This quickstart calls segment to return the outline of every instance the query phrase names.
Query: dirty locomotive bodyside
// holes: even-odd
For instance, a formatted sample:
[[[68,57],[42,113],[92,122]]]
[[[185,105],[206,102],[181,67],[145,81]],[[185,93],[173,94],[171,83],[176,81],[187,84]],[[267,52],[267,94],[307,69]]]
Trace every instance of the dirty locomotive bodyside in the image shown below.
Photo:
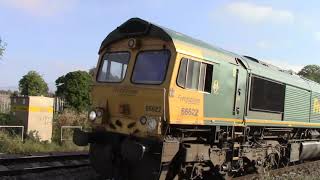
[[[218,176],[225,177],[235,176],[271,168],[275,168],[308,159],[320,157],[319,129],[320,125],[320,85],[248,56],[240,56],[184,35],[137,18],[132,18],[110,33],[102,43],[99,53],[99,59],[95,76],[95,82],[92,89],[92,109],[89,113],[89,119],[92,123],[92,132],[74,131],[74,142],[79,145],[86,145],[90,142],[90,158],[92,165],[96,171],[107,178],[122,179],[204,179]]]

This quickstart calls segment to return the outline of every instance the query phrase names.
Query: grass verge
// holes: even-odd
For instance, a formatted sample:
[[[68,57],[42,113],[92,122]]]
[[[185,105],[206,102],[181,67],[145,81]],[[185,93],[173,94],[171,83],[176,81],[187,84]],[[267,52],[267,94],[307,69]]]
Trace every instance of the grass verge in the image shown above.
[[[38,152],[61,152],[82,151],[87,151],[89,147],[80,147],[76,145],[69,141],[63,143],[49,142],[42,142],[36,139],[37,138],[32,138],[28,137],[23,141],[21,141],[21,138],[15,135],[12,135],[6,132],[0,132],[0,151],[1,153],[12,154],[28,154]]]
[[[0,153],[13,154],[27,154],[39,152],[61,152],[82,151],[86,151],[89,149],[88,146],[82,147],[75,145],[71,140],[62,141],[60,136],[61,130],[61,126],[82,126],[83,130],[89,128],[87,117],[86,113],[81,113],[70,111],[66,111],[62,113],[54,116],[53,123],[53,133],[51,142],[45,141],[40,141],[40,140],[35,132],[31,132],[25,137],[24,141],[21,141],[21,137],[13,132],[4,131],[0,131]],[[5,114],[0,114],[0,124],[5,125],[11,125],[13,121],[9,115]],[[63,133],[65,139],[72,139],[73,130],[69,130]]]

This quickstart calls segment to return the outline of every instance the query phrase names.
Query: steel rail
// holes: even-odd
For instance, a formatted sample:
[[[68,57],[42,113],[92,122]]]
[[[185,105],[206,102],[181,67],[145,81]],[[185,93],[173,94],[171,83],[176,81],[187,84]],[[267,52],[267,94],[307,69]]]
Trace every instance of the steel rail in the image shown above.
[[[16,157],[0,158],[0,176],[15,176],[24,174],[35,173],[35,172],[39,173],[48,171],[52,170],[65,169],[71,169],[83,167],[89,167],[90,165],[87,153],[76,153],[74,154],[46,155],[30,156]]]
[[[0,165],[8,163],[12,164],[15,163],[25,162],[34,161],[38,162],[45,161],[50,161],[65,160],[80,159],[89,158],[89,156],[87,152],[79,152],[75,153],[68,153],[44,154],[33,155],[25,156],[11,156],[11,157],[3,155],[1,155],[6,157],[1,157],[0,155]]]
[[[14,176],[26,174],[33,173],[39,173],[48,171],[52,170],[67,169],[73,169],[83,167],[89,167],[90,165],[90,163],[88,161],[87,163],[83,163],[75,165],[68,165],[50,166],[44,166],[32,167],[26,168],[16,169],[0,170],[0,177],[3,176]]]
[[[256,179],[260,179],[266,177],[273,177],[280,176],[286,174],[290,174],[290,172],[295,172],[295,170],[299,170],[308,168],[316,166],[317,168],[320,164],[320,160],[313,160],[315,161],[310,161],[299,164],[288,166],[282,167],[280,168],[267,171],[265,173],[259,174],[249,174],[242,176],[233,178],[231,179],[238,180],[243,180]]]

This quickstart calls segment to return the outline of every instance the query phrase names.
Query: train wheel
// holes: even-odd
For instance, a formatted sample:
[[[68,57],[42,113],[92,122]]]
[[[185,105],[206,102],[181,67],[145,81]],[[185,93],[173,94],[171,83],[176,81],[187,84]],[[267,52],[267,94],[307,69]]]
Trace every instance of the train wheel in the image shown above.
[[[224,176],[224,180],[232,180],[234,178],[234,174],[230,173],[228,173]]]
[[[256,172],[259,174],[263,174],[272,169],[277,169],[279,166],[279,158],[278,154],[274,153],[272,153],[268,155],[265,160],[263,164],[259,166],[256,166]]]
[[[268,155],[265,162],[265,169],[269,170],[270,169],[277,169],[279,165],[279,157],[276,153],[272,153]]]
[[[93,143],[90,145],[89,154],[89,158],[91,165],[97,173],[105,178],[112,178],[113,169],[112,162],[112,146],[105,145]]]

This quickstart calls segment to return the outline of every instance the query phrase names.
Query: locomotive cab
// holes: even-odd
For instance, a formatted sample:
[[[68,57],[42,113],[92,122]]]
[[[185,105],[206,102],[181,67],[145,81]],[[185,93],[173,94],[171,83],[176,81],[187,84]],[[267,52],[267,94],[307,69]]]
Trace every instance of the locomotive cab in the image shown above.
[[[160,171],[162,148],[162,135],[168,121],[168,90],[170,86],[173,69],[175,63],[176,53],[172,42],[170,42],[169,37],[163,37],[164,32],[156,32],[161,30],[146,22],[139,19],[132,19],[109,34],[102,44],[99,53],[99,59],[95,74],[95,81],[91,91],[92,101],[92,109],[89,113],[89,119],[92,124],[92,132],[75,131],[74,136],[74,142],[79,145],[85,145],[90,143],[90,157],[91,163],[95,170],[107,178],[126,179],[158,179],[158,175]],[[135,165],[139,162],[139,166]]]
[[[161,134],[161,123],[166,120],[166,89],[168,89],[174,60],[174,52],[169,45],[160,40],[152,38],[127,38],[114,43],[102,51],[101,54],[96,75],[96,82],[92,90],[92,99],[94,107],[91,113],[98,118],[92,118],[93,126],[98,126],[105,125],[105,130],[128,135],[141,136],[147,136],[156,137]]]

